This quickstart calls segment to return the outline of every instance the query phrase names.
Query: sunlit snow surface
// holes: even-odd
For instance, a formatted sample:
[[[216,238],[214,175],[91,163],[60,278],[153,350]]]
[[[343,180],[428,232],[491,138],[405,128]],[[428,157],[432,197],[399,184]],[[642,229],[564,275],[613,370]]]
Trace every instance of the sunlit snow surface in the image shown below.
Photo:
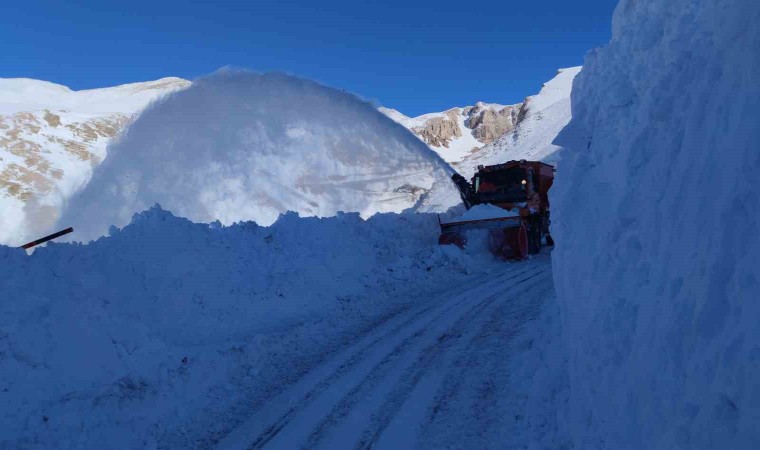
[[[221,71],[199,80],[186,90],[176,93],[146,110],[127,131],[122,139],[109,147],[109,155],[82,193],[71,201],[60,224],[73,225],[77,232],[76,239],[88,239],[104,234],[110,225],[122,226],[128,222],[132,214],[158,203],[177,214],[199,221],[219,220],[226,224],[241,220],[252,220],[265,225],[272,223],[280,213],[292,210],[304,215],[330,216],[339,211],[353,211],[368,216],[378,212],[400,211],[412,207],[418,210],[443,210],[459,201],[458,196],[448,179],[450,168],[430,149],[405,129],[354,96],[310,81],[282,74],[258,74],[241,71]],[[436,199],[427,194],[436,182],[443,187],[436,190]]]
[[[760,441],[760,269],[758,265],[760,217],[760,126],[760,3],[755,0],[621,1],[614,15],[612,40],[606,47],[590,53],[572,91],[572,121],[557,142],[565,147],[552,197],[554,230],[557,246],[553,255],[556,285],[565,343],[569,347],[570,407],[564,418],[578,449],[755,449]]]

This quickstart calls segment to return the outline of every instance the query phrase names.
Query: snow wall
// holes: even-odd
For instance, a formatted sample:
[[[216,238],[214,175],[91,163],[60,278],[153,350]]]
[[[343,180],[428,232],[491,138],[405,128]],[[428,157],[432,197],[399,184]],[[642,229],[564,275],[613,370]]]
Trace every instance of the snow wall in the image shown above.
[[[144,210],[157,202],[172,211],[194,221],[231,223],[241,220],[253,220],[262,225],[270,225],[282,212],[295,211],[303,215],[330,216],[339,211],[359,212],[365,217],[378,212],[399,212],[408,208],[442,211],[460,201],[449,179],[451,168],[414,135],[353,95],[285,74],[223,70],[193,82],[189,88],[162,99],[145,110],[119,140],[109,146],[107,158],[81,193],[70,200],[58,227],[73,226],[77,231],[75,239],[91,239],[105,234],[109,225],[124,226],[135,212]],[[427,195],[436,182],[438,201]]]
[[[565,420],[577,448],[641,449],[756,448],[760,438],[760,267],[757,262],[760,251],[760,125],[760,3],[755,0],[622,0],[613,17],[613,37],[608,45],[589,54],[573,88],[572,120],[555,142],[564,146],[562,168],[553,190],[554,232],[558,245],[553,255],[555,279],[569,359],[570,401]]]
[[[119,448],[208,448],[211,444],[198,441],[223,434],[246,417],[252,405],[294,380],[336,348],[354,340],[366,326],[416,302],[436,301],[436,295],[466,283],[472,267],[492,267],[491,255],[470,256],[453,247],[436,245],[439,228],[434,214],[378,214],[365,221],[355,213],[328,218],[299,218],[294,212],[283,216],[268,228],[249,222],[229,226],[194,223],[156,207],[135,216],[131,224],[87,245],[53,243],[27,256],[23,250],[0,246],[0,293],[0,448],[91,448],[99,443],[113,443]]]

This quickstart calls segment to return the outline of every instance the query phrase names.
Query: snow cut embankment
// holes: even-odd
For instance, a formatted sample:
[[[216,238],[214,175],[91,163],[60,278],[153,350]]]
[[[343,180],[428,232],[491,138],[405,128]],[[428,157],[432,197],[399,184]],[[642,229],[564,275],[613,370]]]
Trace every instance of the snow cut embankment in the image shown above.
[[[760,269],[758,265],[760,217],[760,159],[757,146],[760,139],[760,3],[754,0],[705,0],[639,1],[623,0],[615,11],[612,40],[607,46],[590,53],[573,88],[572,120],[557,143],[564,145],[562,165],[552,193],[555,238],[554,271],[564,337],[569,353],[570,402],[565,421],[578,449],[743,449],[756,448],[760,438]]]

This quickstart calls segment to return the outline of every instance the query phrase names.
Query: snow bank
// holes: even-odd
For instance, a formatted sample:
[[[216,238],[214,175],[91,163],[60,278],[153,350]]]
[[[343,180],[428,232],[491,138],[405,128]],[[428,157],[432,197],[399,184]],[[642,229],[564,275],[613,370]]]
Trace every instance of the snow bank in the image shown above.
[[[1,448],[90,448],[102,446],[124,448],[192,448],[237,424],[257,401],[288,383],[371,323],[416,301],[434,301],[436,292],[462,283],[480,260],[449,246],[437,246],[438,224],[435,214],[380,214],[364,222],[357,214],[342,214],[328,219],[302,218],[291,212],[267,228],[248,222],[225,227],[217,223],[199,225],[155,207],[135,216],[131,224],[89,244],[51,244],[27,256],[22,250],[0,246],[0,293],[0,444]]]
[[[554,271],[565,341],[569,348],[570,409],[566,418],[577,448],[642,449],[755,448],[760,440],[760,267],[756,263],[760,250],[757,234],[760,224],[760,126],[760,3],[754,0],[707,0],[639,1],[623,0],[618,6],[613,19],[613,37],[608,46],[590,53],[573,88],[573,119],[557,141],[564,146],[561,169],[552,192],[554,232],[558,244],[554,252]]]
[[[60,222],[61,226],[74,226],[80,239],[101,236],[110,224],[124,225],[133,214],[157,202],[181,215],[196,221],[220,221],[226,225],[239,220],[253,220],[262,225],[269,225],[283,212],[290,210],[309,216],[332,216],[338,211],[356,211],[366,217],[378,212],[396,212],[412,207],[444,210],[456,202],[458,195],[448,179],[451,168],[413,135],[355,96],[305,80],[282,74],[257,74],[241,71],[221,71],[196,81],[188,88],[152,105],[127,130],[123,138],[109,147],[109,154],[81,195],[73,199]],[[429,205],[426,195],[437,181],[446,193],[439,198],[450,198],[448,205]]]

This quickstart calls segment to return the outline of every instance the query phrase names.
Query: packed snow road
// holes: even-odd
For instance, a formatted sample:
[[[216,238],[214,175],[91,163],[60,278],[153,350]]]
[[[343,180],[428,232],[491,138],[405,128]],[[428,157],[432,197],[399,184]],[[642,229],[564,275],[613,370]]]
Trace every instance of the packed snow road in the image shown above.
[[[304,448],[436,448],[465,445],[472,448],[504,447],[498,440],[508,426],[503,422],[520,411],[507,411],[499,393],[508,388],[510,371],[509,343],[519,332],[522,325],[537,316],[544,298],[554,294],[549,255],[541,255],[527,262],[507,264],[501,274],[484,276],[442,298],[432,300],[381,323],[331,359],[308,373],[298,382],[267,402],[239,427],[219,442],[217,449]]]

